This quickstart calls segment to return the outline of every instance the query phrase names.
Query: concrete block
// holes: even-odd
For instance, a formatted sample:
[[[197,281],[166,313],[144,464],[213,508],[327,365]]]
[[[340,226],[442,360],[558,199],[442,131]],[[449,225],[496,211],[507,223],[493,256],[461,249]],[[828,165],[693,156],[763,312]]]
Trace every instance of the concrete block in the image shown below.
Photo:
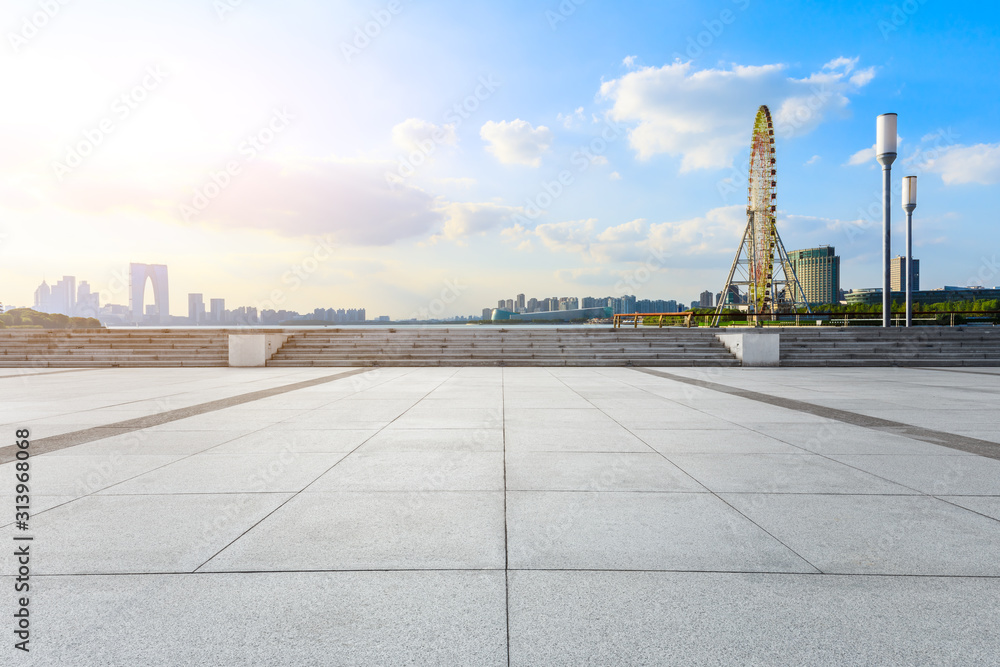
[[[762,367],[779,365],[780,341],[780,334],[744,333],[736,334],[718,334],[717,338],[728,348],[744,366]]]
[[[229,367],[260,367],[265,366],[267,361],[275,354],[288,339],[288,334],[276,333],[272,334],[229,334]]]

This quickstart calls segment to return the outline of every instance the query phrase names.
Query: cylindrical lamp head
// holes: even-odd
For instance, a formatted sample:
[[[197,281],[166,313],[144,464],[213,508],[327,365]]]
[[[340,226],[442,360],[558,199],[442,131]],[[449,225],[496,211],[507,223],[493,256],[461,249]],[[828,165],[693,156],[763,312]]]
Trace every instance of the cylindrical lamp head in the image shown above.
[[[890,154],[895,156],[897,151],[897,113],[888,113],[877,116],[877,126],[876,157]]]
[[[904,210],[911,211],[916,207],[917,189],[917,176],[907,176],[903,178],[902,187],[902,203]]]

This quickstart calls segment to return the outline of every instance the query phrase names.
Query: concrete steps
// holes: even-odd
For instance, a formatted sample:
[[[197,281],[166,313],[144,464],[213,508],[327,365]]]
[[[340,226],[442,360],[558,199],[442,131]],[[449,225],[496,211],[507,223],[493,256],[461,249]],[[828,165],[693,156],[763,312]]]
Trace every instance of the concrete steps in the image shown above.
[[[813,330],[803,329],[781,329],[781,366],[1000,366],[1000,327],[964,327],[860,328],[846,328]]]
[[[359,330],[355,329],[327,330],[294,334],[267,364],[275,367],[316,366],[734,366],[739,364],[711,332],[682,329],[634,330],[585,328],[559,329],[533,329],[525,327],[514,329],[427,329]]]
[[[134,367],[216,367],[228,365],[228,333],[216,330],[151,330],[131,331],[95,329],[67,331],[0,330],[0,368],[25,367],[41,368]]]

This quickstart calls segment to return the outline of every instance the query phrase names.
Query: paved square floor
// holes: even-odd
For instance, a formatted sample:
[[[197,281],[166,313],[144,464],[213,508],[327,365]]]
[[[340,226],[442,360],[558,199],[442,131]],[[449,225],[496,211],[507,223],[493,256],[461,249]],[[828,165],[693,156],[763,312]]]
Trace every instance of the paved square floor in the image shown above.
[[[13,649],[15,545],[13,449],[0,445],[0,537],[3,541],[2,665],[117,665],[997,665],[1000,648],[1000,375],[996,369],[742,369],[522,368],[306,369],[99,369],[68,372],[0,371],[0,418],[10,443],[16,428],[29,428],[38,454],[31,459],[31,653]]]

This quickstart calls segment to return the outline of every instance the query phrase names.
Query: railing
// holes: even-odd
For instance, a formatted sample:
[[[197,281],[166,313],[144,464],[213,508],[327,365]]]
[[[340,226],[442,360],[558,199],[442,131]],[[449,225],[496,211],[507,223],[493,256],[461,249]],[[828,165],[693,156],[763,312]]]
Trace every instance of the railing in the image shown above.
[[[783,327],[827,325],[832,326],[882,326],[882,312],[878,311],[847,313],[815,312],[807,314],[756,315],[745,313],[721,314],[720,326],[779,326]],[[617,314],[613,316],[613,328],[619,328],[630,325],[634,328],[641,326],[682,326],[687,328],[709,326],[716,313],[698,313],[693,310],[673,313],[647,313]],[[996,326],[1000,321],[1000,311],[918,311],[913,313],[912,321],[915,326],[952,326],[970,324]],[[890,319],[893,326],[905,326],[905,314],[893,313]]]

